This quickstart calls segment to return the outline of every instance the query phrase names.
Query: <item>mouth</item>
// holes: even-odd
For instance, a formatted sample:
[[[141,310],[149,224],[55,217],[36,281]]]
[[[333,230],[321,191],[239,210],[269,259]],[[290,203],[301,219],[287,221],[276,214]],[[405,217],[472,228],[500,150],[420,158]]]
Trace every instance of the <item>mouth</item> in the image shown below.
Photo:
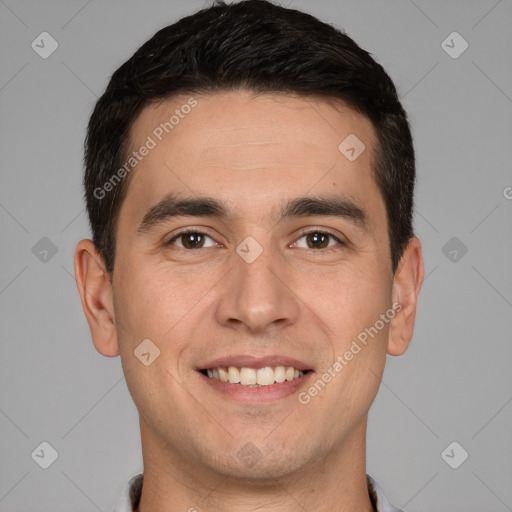
[[[259,387],[293,381],[301,378],[311,370],[303,370],[290,366],[267,366],[259,368],[230,366],[218,367],[202,369],[200,372],[211,379],[214,379],[224,383],[235,384],[242,386]]]
[[[294,358],[274,355],[258,357],[251,355],[240,355],[220,358],[205,363],[196,369],[202,380],[216,395],[247,404],[258,404],[278,401],[296,393],[301,388],[306,386],[314,372],[313,368],[307,364]]]

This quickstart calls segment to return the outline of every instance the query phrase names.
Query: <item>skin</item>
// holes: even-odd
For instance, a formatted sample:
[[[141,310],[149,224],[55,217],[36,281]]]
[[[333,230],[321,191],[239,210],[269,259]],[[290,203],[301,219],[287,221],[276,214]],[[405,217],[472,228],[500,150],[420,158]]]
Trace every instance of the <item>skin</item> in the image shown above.
[[[239,91],[195,96],[199,104],[136,166],[120,211],[113,278],[110,284],[102,259],[91,240],[80,240],[75,252],[75,272],[82,303],[96,350],[106,357],[120,356],[127,384],[139,412],[144,464],[144,484],[139,511],[299,511],[372,511],[365,480],[367,414],[378,390],[387,355],[401,355],[407,348],[413,333],[417,300],[424,274],[421,245],[417,237],[409,241],[396,274],[392,276],[385,205],[370,168],[377,134],[369,120],[344,105],[323,100]],[[401,303],[401,311],[307,404],[300,404],[297,392],[277,401],[248,404],[237,402],[212,389],[197,371],[198,365],[229,354],[285,354],[310,364],[309,384],[297,391],[305,391],[347,351],[359,333],[373,325],[395,303]],[[178,217],[159,224],[145,234],[136,231],[146,212],[169,192],[214,197],[228,206],[230,218]],[[292,217],[276,222],[272,216],[288,199],[325,194],[348,197],[366,212],[367,230],[348,219],[331,216]],[[167,118],[189,98],[174,98],[146,107],[133,125],[130,138],[134,149],[140,147],[158,124]],[[183,237],[165,246],[180,229],[192,227],[205,233],[204,248],[185,249]],[[365,143],[366,150],[352,163],[337,148],[350,133]],[[133,354],[143,339],[150,339],[160,349],[160,357],[146,367]],[[250,235],[264,250],[250,265],[236,253],[236,247]],[[315,249],[311,237],[301,235],[303,227],[330,231],[344,243],[330,237],[327,248]],[[236,455],[249,442],[258,449],[259,459],[250,466]]]

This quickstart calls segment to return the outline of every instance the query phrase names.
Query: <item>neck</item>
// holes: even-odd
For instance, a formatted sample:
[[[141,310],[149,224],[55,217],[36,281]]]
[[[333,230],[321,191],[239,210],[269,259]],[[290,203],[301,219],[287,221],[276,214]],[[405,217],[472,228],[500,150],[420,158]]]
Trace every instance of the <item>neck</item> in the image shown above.
[[[191,512],[243,512],[263,510],[267,512],[297,512],[307,510],[318,512],[351,512],[355,510],[362,512],[372,512],[373,508],[369,496],[366,480],[366,419],[351,432],[343,442],[318,460],[292,474],[276,477],[269,473],[267,478],[254,481],[247,478],[240,479],[235,471],[215,472],[201,464],[192,464],[161,444],[141,418],[141,428],[144,464],[144,479],[141,499],[137,512],[148,512],[155,510],[162,512],[186,511]]]

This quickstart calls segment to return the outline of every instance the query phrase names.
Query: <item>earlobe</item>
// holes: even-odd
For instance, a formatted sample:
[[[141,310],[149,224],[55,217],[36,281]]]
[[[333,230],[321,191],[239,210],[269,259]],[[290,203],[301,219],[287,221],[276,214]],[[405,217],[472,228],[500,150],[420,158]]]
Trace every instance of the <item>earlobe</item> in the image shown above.
[[[77,286],[80,296],[83,310],[89,325],[94,346],[98,352],[107,357],[114,357],[119,355],[119,349],[115,322],[113,302],[112,286],[105,268],[103,259],[91,239],[83,239],[77,245],[74,258],[75,276]]]
[[[424,277],[424,268],[421,243],[418,238],[412,237],[408,243],[403,254],[393,280],[392,300],[396,313],[390,325],[387,354],[395,356],[402,355],[407,349],[413,334],[418,297]]]

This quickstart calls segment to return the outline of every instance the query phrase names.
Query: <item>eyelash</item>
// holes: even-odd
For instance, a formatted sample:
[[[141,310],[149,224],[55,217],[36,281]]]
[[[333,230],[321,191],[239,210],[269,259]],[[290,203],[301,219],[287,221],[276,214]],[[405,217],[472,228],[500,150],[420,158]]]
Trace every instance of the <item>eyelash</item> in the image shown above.
[[[341,247],[346,245],[340,238],[330,231],[323,228],[316,228],[307,230],[301,232],[299,236],[293,244],[294,244],[303,237],[312,234],[317,234],[328,235],[337,242]],[[182,236],[188,234],[194,233],[195,234],[200,234],[208,237],[212,239],[214,238],[204,232],[197,229],[191,228],[187,228],[182,231],[178,232],[175,236],[165,243],[166,246],[172,246],[174,242]],[[321,249],[315,249],[311,248],[310,250],[319,251],[319,250],[325,252],[331,250],[336,249],[336,246],[332,246]],[[187,251],[196,251],[204,248],[191,249],[179,247],[176,249],[181,249]]]

